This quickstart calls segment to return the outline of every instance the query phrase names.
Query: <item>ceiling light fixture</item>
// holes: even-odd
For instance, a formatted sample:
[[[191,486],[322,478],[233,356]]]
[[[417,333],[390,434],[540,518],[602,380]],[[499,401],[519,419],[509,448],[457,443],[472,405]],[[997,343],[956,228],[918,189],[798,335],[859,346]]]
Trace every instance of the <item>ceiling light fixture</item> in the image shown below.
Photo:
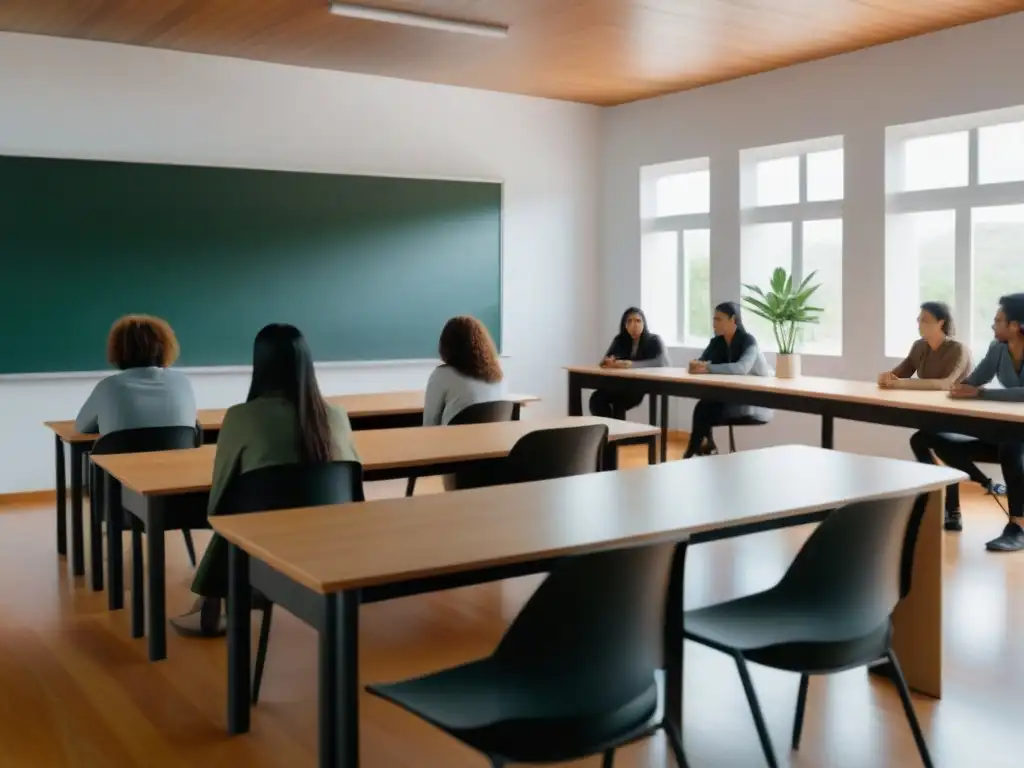
[[[504,38],[508,36],[508,27],[503,25],[457,20],[409,12],[339,1],[331,3],[331,13],[345,17],[424,28],[429,29],[489,37]]]

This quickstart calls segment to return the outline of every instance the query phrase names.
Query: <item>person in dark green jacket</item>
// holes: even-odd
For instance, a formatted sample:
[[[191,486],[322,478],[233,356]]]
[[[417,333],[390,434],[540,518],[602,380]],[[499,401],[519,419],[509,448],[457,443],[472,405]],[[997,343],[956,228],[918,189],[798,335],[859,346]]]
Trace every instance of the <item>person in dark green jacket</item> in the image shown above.
[[[208,514],[214,515],[229,484],[240,474],[270,466],[302,462],[359,461],[349,419],[343,408],[329,404],[323,399],[316,380],[312,354],[301,332],[292,325],[272,324],[262,329],[255,339],[252,381],[246,402],[229,408],[224,418],[217,444],[213,478],[208,504]],[[222,605],[227,596],[227,542],[215,534],[197,570],[191,590],[201,597],[189,613],[171,621],[178,631],[186,635],[217,636],[224,633]]]

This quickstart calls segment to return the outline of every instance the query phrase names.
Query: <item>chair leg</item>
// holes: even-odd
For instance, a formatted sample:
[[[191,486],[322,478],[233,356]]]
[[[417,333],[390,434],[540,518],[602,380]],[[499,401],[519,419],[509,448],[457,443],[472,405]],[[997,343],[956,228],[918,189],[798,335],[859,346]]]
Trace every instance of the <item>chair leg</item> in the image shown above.
[[[734,432],[734,428],[732,425],[728,425],[729,449],[729,453],[736,453],[736,445]]]
[[[190,529],[183,529],[182,532],[186,547],[192,567],[195,568],[197,563],[195,548]]]
[[[778,768],[778,765],[767,728],[747,667],[745,660],[741,654],[737,653],[734,656],[745,694],[748,701],[765,757],[769,768]]]
[[[806,701],[809,684],[809,675],[803,674],[800,679],[795,717],[794,722],[792,742],[792,748],[794,751],[798,750],[801,738],[804,718]]]
[[[886,655],[892,667],[893,679],[899,693],[902,704],[916,743],[923,765],[927,768],[933,768],[933,766],[928,747],[918,721],[907,684],[895,653],[890,650]]]
[[[268,647],[272,620],[273,604],[268,603],[265,608],[261,625],[253,676],[252,695],[252,704],[256,705],[259,699],[259,695]]]
[[[406,497],[410,497],[414,495],[415,491],[416,484],[417,478],[415,476],[407,478],[407,482],[406,493],[405,492]]]
[[[678,768],[689,768],[683,748],[680,734],[677,732],[674,725],[666,720],[663,724],[669,744],[676,761]]]
[[[615,751],[614,749],[610,749],[604,752],[602,760],[602,768],[613,768],[614,764]]]

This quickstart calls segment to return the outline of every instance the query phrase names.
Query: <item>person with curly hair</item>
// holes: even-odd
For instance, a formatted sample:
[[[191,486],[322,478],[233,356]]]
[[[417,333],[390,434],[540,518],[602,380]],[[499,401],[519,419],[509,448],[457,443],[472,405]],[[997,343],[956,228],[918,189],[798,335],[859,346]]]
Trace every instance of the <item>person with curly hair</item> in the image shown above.
[[[183,373],[169,369],[179,356],[178,342],[169,324],[162,319],[146,315],[126,315],[115,322],[109,334],[107,345],[108,362],[121,372],[100,380],[81,408],[75,421],[76,431],[103,435],[121,430],[195,425],[197,412],[195,396],[189,380]]]
[[[450,318],[443,329],[439,341],[439,354],[442,364],[432,372],[426,387],[424,417],[424,426],[446,425],[462,410],[474,404],[505,399],[504,377],[496,347],[486,327],[476,318],[465,316]]]

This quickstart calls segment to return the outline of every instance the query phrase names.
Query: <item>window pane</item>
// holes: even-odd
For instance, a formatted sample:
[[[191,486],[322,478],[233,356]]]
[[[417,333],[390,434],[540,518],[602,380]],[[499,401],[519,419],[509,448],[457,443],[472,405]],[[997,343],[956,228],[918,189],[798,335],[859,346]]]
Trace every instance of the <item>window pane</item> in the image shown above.
[[[642,242],[641,273],[641,303],[652,332],[660,334],[667,343],[675,343],[678,338],[678,303],[677,299],[678,273],[678,236],[676,232],[654,232],[644,236]]]
[[[1015,281],[1024,263],[1024,252],[1021,247],[1024,242],[1024,204],[972,209],[972,317],[971,348],[977,361],[992,341],[991,323],[1000,297],[1017,289]]]
[[[967,131],[929,136],[907,140],[903,145],[903,190],[910,191],[967,186],[969,179],[969,135]]]
[[[890,216],[888,221],[886,264],[886,354],[891,357],[903,357],[918,337],[916,322],[919,306],[923,301],[942,301],[955,308],[955,211],[941,210]]]
[[[701,213],[708,213],[710,209],[710,172],[706,170],[660,177],[655,184],[655,213],[656,217]]]
[[[748,226],[744,228],[741,259],[741,283],[752,284],[767,292],[772,272],[780,266],[791,272],[793,259],[792,242],[792,222],[782,222]],[[778,349],[770,323],[747,310],[743,316],[745,324],[750,332],[754,334],[763,350],[773,351]],[[749,292],[743,288],[742,292],[745,296]]]
[[[984,184],[1024,180],[1024,121],[979,128],[979,182]]]
[[[770,206],[800,203],[799,157],[795,156],[760,162],[756,164],[756,206]]]
[[[684,283],[685,294],[683,327],[684,331],[684,342],[689,346],[704,346],[712,335],[711,324],[710,271],[710,229],[688,230],[683,233]]]
[[[807,167],[807,201],[826,201],[843,199],[844,193],[844,153],[842,148],[833,150],[808,153],[806,157]]]
[[[803,262],[801,279],[816,271],[812,284],[821,285],[810,299],[811,305],[824,308],[819,324],[804,326],[799,350],[811,354],[838,355],[842,353],[842,280],[843,224],[841,219],[807,221],[803,223]]]

